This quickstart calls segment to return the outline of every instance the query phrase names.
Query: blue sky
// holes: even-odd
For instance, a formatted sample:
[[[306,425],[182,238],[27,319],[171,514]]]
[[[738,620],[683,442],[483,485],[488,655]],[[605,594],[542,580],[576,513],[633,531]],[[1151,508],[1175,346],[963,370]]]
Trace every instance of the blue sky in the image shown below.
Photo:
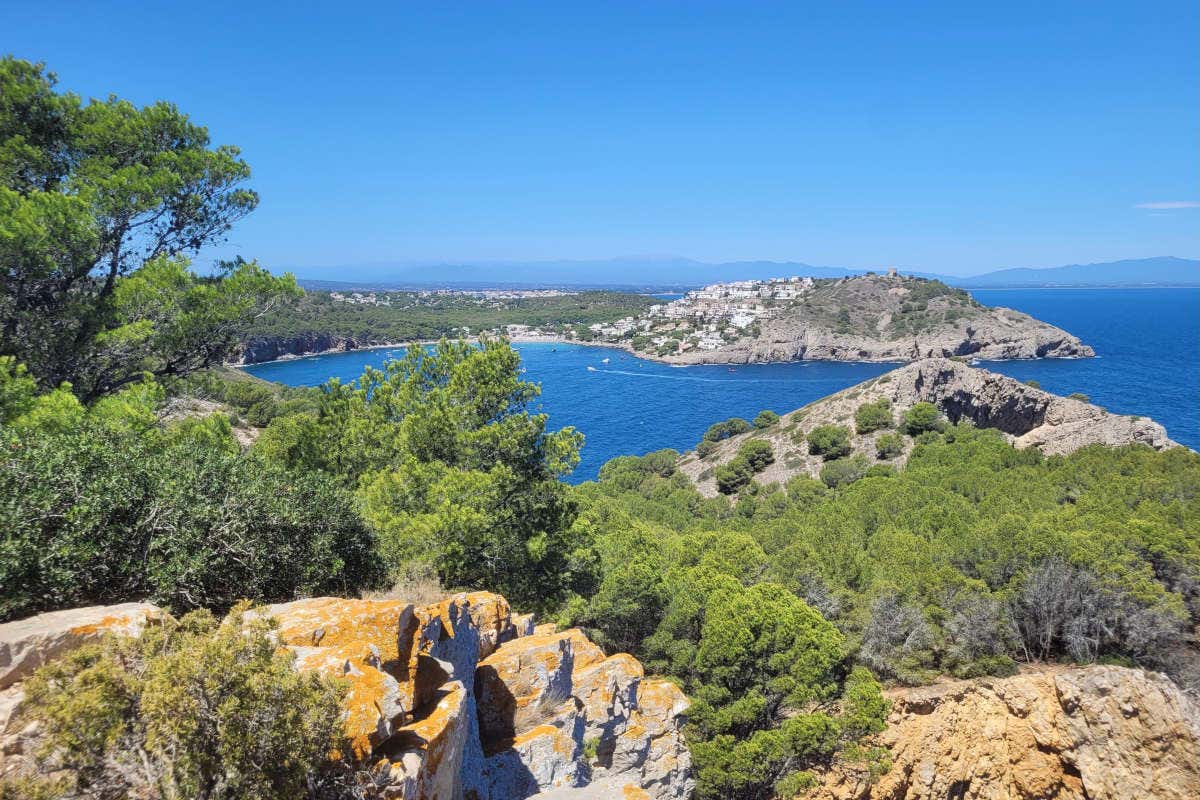
[[[262,196],[261,208],[236,228],[226,249],[308,277],[337,277],[337,265],[425,261],[532,260],[667,254],[706,260],[772,259],[854,267],[889,265],[951,273],[1162,255],[1200,257],[1200,5],[1194,1],[1034,3],[892,2],[393,2],[384,3],[0,3],[0,49],[49,64],[67,88],[92,96],[113,92],[139,102],[168,98],[209,128],[216,142],[241,145]]]

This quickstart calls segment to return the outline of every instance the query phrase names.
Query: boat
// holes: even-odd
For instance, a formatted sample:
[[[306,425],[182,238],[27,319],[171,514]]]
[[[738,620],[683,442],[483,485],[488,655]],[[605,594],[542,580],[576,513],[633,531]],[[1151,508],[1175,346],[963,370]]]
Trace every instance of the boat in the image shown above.
[[[602,359],[601,363],[604,364],[608,364],[610,361],[610,359],[606,357],[607,358]]]
[[[594,366],[588,365],[586,370],[594,372],[598,371]]]

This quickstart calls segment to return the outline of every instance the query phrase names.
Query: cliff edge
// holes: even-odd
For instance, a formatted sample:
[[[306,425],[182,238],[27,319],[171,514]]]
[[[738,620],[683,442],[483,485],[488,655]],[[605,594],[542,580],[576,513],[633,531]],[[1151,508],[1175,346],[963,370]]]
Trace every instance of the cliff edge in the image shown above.
[[[850,764],[838,764],[804,800],[1190,800],[1200,796],[1200,706],[1162,674],[1111,666],[1045,668],[1009,678],[962,681],[892,692],[892,715],[878,742],[892,754],[892,769],[873,782]]]

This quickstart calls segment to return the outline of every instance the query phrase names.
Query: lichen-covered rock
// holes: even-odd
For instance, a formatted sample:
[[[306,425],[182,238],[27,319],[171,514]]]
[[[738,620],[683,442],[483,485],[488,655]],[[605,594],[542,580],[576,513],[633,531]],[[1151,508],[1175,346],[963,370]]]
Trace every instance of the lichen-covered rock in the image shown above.
[[[380,797],[410,800],[451,800],[462,797],[464,758],[469,749],[469,741],[477,729],[473,720],[473,706],[470,693],[460,681],[452,681],[440,688],[428,713],[420,719],[399,729],[375,768]]]
[[[126,603],[117,605],[86,607],[45,613],[0,625],[0,689],[6,688],[25,678],[44,663],[84,644],[98,639],[108,633],[134,636],[139,635],[148,621],[162,618],[165,612],[153,605],[145,603]]]
[[[642,666],[628,654],[608,657],[579,630],[534,632],[533,615],[515,616],[502,596],[480,592],[453,595],[438,603],[419,606],[400,600],[313,598],[259,608],[248,615],[274,618],[278,645],[294,653],[296,670],[318,672],[346,683],[342,721],[346,754],[372,776],[364,790],[369,797],[412,800],[518,800],[548,789],[589,792],[585,796],[664,800],[686,797],[691,786],[686,753],[678,734],[687,702],[673,685],[644,680]],[[18,681],[44,661],[110,631],[137,635],[160,611],[152,606],[132,604],[49,614],[0,627],[0,644],[9,681]],[[17,768],[36,745],[36,731],[19,728],[20,682],[0,690],[0,775]]]
[[[147,625],[165,618],[167,613],[153,605],[145,603],[126,603],[115,605],[86,607],[45,613],[0,625],[0,777],[22,771],[28,767],[27,761],[38,746],[38,727],[36,723],[24,721],[18,715],[24,696],[21,682],[47,661],[62,657],[72,650],[98,640],[105,635],[138,636]]]
[[[644,681],[642,665],[626,653],[607,657],[579,631],[574,629],[522,637],[506,644],[479,665],[477,687],[481,731],[487,763],[485,769],[492,798],[521,798],[550,789],[592,786],[629,787],[658,800],[688,797],[692,788],[690,762],[681,732],[687,701],[675,685],[661,681]]]
[[[688,700],[676,684],[661,680],[641,681],[638,688],[636,705],[624,730],[618,736],[608,773],[625,778],[637,776],[639,786],[657,800],[683,800],[690,797],[694,785],[691,768],[691,757],[684,740],[682,731]]]
[[[264,607],[254,613],[274,618],[280,624],[277,633],[280,643],[296,652],[298,669],[314,671],[347,682],[343,727],[351,754],[363,759],[390,737],[420,703],[419,693],[423,688],[418,678],[416,666],[420,622],[413,605],[400,601],[378,601],[335,598],[313,598]]]
[[[893,713],[879,743],[888,748],[894,761],[891,770],[872,785],[851,765],[840,765],[825,776],[823,784],[808,795],[808,800],[1040,800],[1047,797],[1057,800],[1191,800],[1200,796],[1200,707],[1165,676],[1119,667],[1097,666],[1041,670],[1008,678],[954,682],[893,693]]]

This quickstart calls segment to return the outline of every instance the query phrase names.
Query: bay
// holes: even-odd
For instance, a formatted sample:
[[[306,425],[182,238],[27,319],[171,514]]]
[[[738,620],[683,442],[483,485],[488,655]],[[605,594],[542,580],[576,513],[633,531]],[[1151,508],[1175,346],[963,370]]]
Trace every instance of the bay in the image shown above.
[[[691,449],[711,423],[732,416],[751,418],[764,408],[781,414],[893,368],[894,364],[806,362],[761,365],[672,367],[608,348],[548,343],[515,344],[521,355],[526,378],[543,386],[536,407],[548,413],[552,427],[574,426],[587,436],[580,464],[568,479],[573,483],[594,478],[605,461],[618,455],[641,454],[662,448]],[[973,291],[980,303],[1016,308],[1077,335],[1096,350],[1098,358],[983,362],[980,366],[1023,380],[1037,380],[1046,390],[1061,394],[1081,392],[1115,413],[1146,415],[1163,424],[1172,438],[1194,449],[1200,448],[1200,289],[1018,289]],[[322,355],[249,366],[245,370],[259,377],[292,385],[318,385],[335,376],[344,381],[357,379],[365,365],[380,366],[398,350],[379,349]]]

